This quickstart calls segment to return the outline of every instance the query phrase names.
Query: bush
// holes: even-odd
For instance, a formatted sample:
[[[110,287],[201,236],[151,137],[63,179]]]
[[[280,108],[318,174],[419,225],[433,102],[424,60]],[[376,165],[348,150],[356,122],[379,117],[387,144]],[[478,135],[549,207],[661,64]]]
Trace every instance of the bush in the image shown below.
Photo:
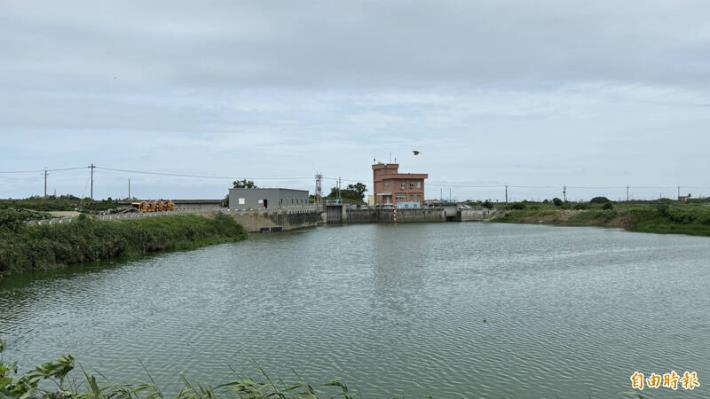
[[[558,199],[557,197],[552,200],[553,204],[557,207],[559,207],[563,205],[563,201],[559,198]]]
[[[30,226],[23,224],[15,230],[5,229],[0,230],[0,275],[53,268],[57,266],[97,261],[167,250],[183,250],[216,243],[243,240],[246,236],[241,226],[232,218],[222,213],[211,219],[195,215],[165,216],[133,220],[109,221],[97,221],[89,217],[80,217],[70,223],[52,225]]]
[[[524,203],[518,202],[511,205],[511,209],[517,210],[521,210],[525,209],[527,205]]]
[[[588,209],[588,206],[584,204],[580,203],[578,203],[574,205],[573,209],[578,210],[584,210]]]
[[[614,208],[613,204],[610,202],[606,202],[602,207],[603,210],[610,210]]]
[[[602,196],[598,196],[591,199],[590,202],[592,204],[604,204],[612,202],[607,198]]]

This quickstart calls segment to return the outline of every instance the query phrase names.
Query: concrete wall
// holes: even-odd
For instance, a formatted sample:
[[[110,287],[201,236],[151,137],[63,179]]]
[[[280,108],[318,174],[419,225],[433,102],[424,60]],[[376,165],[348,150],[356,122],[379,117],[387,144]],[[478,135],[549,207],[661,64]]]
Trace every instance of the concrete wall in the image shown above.
[[[264,199],[267,205],[266,209],[278,209],[290,207],[308,206],[309,194],[307,190],[296,190],[276,188],[233,188],[229,190],[229,208],[235,210],[265,209]]]
[[[339,224],[343,223],[347,220],[346,207],[341,204],[336,205],[326,205],[325,210],[325,219],[328,224]]]
[[[346,216],[344,220],[345,223],[401,223],[424,222],[443,222],[447,220],[443,209],[439,208],[405,209],[364,208],[362,209],[346,209]]]
[[[268,211],[264,210],[252,211],[230,211],[224,212],[233,218],[250,233],[261,232],[271,232],[288,231],[303,228],[319,226],[323,222],[321,209],[304,209],[302,210],[272,210]]]
[[[498,212],[495,210],[483,209],[477,210],[479,209],[460,209],[459,212],[459,221],[480,221],[487,220],[493,217]]]
[[[175,210],[188,211],[192,210],[197,211],[207,211],[211,210],[214,211],[218,211],[223,208],[220,203],[198,202],[175,202]]]

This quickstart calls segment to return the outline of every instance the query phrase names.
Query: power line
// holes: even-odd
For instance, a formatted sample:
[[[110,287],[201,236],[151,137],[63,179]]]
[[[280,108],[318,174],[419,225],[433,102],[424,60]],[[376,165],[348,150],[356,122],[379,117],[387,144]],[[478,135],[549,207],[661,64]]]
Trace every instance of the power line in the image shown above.
[[[223,180],[227,179],[232,180],[239,177],[238,175],[227,176],[211,175],[202,175],[166,172],[147,171],[143,170],[125,169],[112,168],[106,167],[96,166],[96,169],[124,173],[165,176],[186,178],[207,179],[212,179]],[[246,179],[257,180],[296,180],[311,179],[312,177],[258,177],[251,177],[247,176]]]
[[[64,171],[77,170],[84,170],[86,167],[73,167],[71,168],[53,168],[55,169],[48,168],[36,170],[28,170],[6,171],[0,171],[0,174],[23,174],[44,173],[45,171],[52,172]]]
[[[42,173],[45,171],[43,170],[26,170],[22,171],[0,171],[0,174],[21,174],[38,173]]]

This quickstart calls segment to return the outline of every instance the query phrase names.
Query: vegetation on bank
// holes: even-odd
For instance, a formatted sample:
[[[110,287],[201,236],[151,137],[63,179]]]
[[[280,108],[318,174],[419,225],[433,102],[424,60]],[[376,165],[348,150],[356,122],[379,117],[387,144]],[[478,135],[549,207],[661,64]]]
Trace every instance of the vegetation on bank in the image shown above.
[[[92,213],[117,208],[116,202],[110,198],[103,200],[96,201],[89,198],[81,198],[70,195],[63,195],[61,196],[49,196],[46,198],[37,196],[21,199],[0,199],[0,209],[7,209],[11,208],[18,209],[26,209],[36,211],[48,212],[53,211],[76,211]]]
[[[68,223],[49,225],[29,225],[15,221],[0,224],[0,276],[4,275],[56,268],[60,266],[135,256],[163,251],[192,249],[202,246],[226,242],[240,241],[246,238],[246,234],[241,226],[228,216],[218,213],[213,219],[195,215],[164,216],[140,219],[109,221],[97,221],[90,217],[83,215]]]
[[[671,201],[614,203],[602,197],[598,197],[588,203],[558,203],[554,201],[543,203],[521,202],[503,205],[497,208],[505,211],[492,220],[496,222],[544,224],[571,226],[594,226],[623,228],[630,231],[667,234],[681,234],[710,236],[710,203],[691,203],[685,204]]]
[[[166,397],[154,383],[134,385],[122,384],[102,384],[99,379],[82,368],[80,380],[71,372],[75,369],[75,359],[70,355],[65,355],[52,362],[45,363],[26,373],[20,375],[16,364],[4,362],[1,356],[4,349],[4,343],[0,340],[0,398],[14,398],[18,399],[33,398],[98,399],[102,398],[121,399],[162,399]],[[316,386],[301,382],[289,385],[275,384],[269,376],[262,372],[264,376],[262,381],[246,378],[241,378],[213,387],[195,384],[184,378],[184,388],[173,397],[183,399],[212,399],[217,397],[243,399],[263,399],[272,398],[283,399],[308,398],[312,399],[325,398],[337,398],[350,399],[354,397],[347,386],[339,381],[335,380]]]
[[[7,209],[0,209],[0,229],[1,227],[16,229],[17,226],[33,220],[42,220],[51,218],[50,214],[44,212],[40,212],[24,209],[16,209],[11,208]]]

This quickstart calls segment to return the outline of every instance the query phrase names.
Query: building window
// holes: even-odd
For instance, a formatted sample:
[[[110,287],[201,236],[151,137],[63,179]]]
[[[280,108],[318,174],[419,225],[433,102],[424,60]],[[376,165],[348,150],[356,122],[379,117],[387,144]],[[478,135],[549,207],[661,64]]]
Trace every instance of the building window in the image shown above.
[[[241,205],[245,205],[245,198],[238,198],[238,204]]]
[[[416,184],[416,188],[420,189],[422,185],[422,182],[421,181],[417,181]]]
[[[403,180],[400,185],[400,189],[404,190],[406,188],[406,184]]]

